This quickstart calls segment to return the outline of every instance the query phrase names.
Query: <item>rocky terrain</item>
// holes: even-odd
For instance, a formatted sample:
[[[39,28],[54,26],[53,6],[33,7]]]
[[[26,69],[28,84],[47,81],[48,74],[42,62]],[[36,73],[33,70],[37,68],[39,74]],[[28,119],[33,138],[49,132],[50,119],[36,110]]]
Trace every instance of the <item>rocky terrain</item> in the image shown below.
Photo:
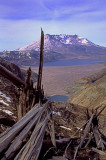
[[[18,99],[19,95],[18,88],[10,81],[6,78],[4,78],[1,74],[0,77],[0,125],[1,123],[0,127],[0,131],[1,133],[4,129],[5,131],[5,127],[13,125],[17,120],[17,113]],[[24,81],[25,81],[26,73],[26,71],[20,69],[19,67],[12,63],[6,61],[1,58],[0,59],[0,65],[1,65],[13,73],[19,78]],[[33,80],[36,80],[37,76],[37,74],[33,73],[32,76],[34,77]],[[4,123],[4,127],[3,125]]]
[[[54,102],[52,103],[53,107],[53,111],[55,123],[56,134],[57,132],[58,136],[68,137],[71,136],[85,124],[87,120],[87,111],[86,109],[88,108],[78,105],[79,104],[74,104],[67,102],[68,103],[62,102]],[[99,116],[99,127],[104,134],[106,134],[106,115],[104,113]],[[92,114],[92,110],[93,109],[89,108],[88,109],[90,113],[91,114]],[[105,113],[106,113],[106,112],[104,109]],[[77,134],[76,136],[78,136]]]
[[[57,61],[55,60],[66,59],[76,59],[74,58],[81,59],[105,59],[106,57],[106,47],[104,47],[97,45],[93,43],[87,39],[79,36],[77,35],[51,35],[47,34],[44,38],[44,62]],[[39,58],[40,44],[40,40],[36,40],[38,41],[34,41],[33,43],[20,48],[13,51],[5,51],[0,53],[0,57],[4,58],[4,59],[12,62],[19,65],[27,65],[25,66],[31,65],[35,65],[39,63]]]
[[[13,83],[9,81],[9,80],[5,78],[1,75],[0,76],[0,122],[1,124],[3,120],[4,122],[5,120],[4,125],[4,127],[2,123],[0,127],[0,132],[5,129],[6,125],[6,123],[7,123],[7,126],[10,125],[7,121],[9,122],[9,120],[11,121],[12,119],[15,123],[17,119],[17,113],[16,109],[17,111],[18,99],[18,92],[17,88],[13,85]],[[0,64],[16,75],[18,77],[23,80],[24,80],[23,74],[22,73],[20,69],[16,65],[9,62],[5,61],[4,60],[0,58]]]
[[[75,151],[80,141],[80,139],[84,134],[84,127],[83,127],[86,123],[88,119],[88,116],[86,108],[82,107],[83,106],[75,105],[70,103],[52,102],[52,106],[54,118],[55,130],[57,148],[55,149],[52,144],[49,138],[49,136],[45,135],[45,138],[43,142],[42,149],[40,155],[39,160],[43,159],[48,160],[46,159],[53,160],[66,160],[65,156],[66,157],[68,157],[67,159],[73,159],[72,156],[74,152],[72,151]],[[76,160],[80,160],[84,159],[84,160],[88,159],[97,160],[105,160],[106,156],[106,154],[105,149],[101,154],[100,151],[102,150],[96,150],[99,152],[95,152],[92,147],[96,147],[94,137],[93,139],[89,145],[89,146],[84,147],[84,144],[82,148],[83,149],[79,149],[78,154]],[[105,122],[106,124],[105,115],[100,114],[98,118],[99,120],[98,127],[102,133],[106,134],[106,129]],[[92,127],[91,126],[89,133],[84,141],[86,145],[87,138],[92,134],[90,133],[92,129]],[[72,138],[69,144],[67,145],[67,140],[69,140],[69,137]],[[92,111],[90,108],[89,110],[89,114],[91,117],[92,113]],[[66,156],[66,152],[64,152],[68,145],[68,149],[67,152],[67,156]],[[59,145],[58,142],[61,142]],[[74,144],[75,146],[75,150],[74,149]],[[46,149],[46,153],[44,152]],[[45,159],[44,157],[45,155]]]

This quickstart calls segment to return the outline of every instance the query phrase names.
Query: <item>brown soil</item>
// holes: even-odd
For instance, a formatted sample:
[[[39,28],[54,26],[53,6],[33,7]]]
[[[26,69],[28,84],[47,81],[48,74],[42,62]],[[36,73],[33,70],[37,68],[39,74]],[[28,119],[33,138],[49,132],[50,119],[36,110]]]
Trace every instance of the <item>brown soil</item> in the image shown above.
[[[105,67],[104,64],[94,64],[92,65],[74,66],[70,66],[54,67],[44,67],[43,70],[43,83],[44,87],[45,95],[67,95],[67,93],[64,89],[71,85],[73,82],[77,80],[86,76],[92,75],[93,74],[99,71]],[[34,72],[38,73],[38,67],[31,67]],[[29,67],[22,67],[23,69],[27,69]]]

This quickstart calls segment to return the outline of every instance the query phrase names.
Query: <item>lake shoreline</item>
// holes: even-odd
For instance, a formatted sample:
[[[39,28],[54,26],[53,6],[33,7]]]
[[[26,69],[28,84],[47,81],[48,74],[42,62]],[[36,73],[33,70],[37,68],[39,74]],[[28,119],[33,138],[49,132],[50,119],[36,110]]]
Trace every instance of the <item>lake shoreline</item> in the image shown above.
[[[44,62],[43,66],[46,67],[50,67],[57,66],[55,67],[64,66],[74,66],[72,65],[76,66],[85,65],[90,65],[100,63],[104,63],[102,62],[106,61],[106,59],[61,59],[61,60],[46,62]],[[34,66],[31,67],[37,67],[40,65],[38,64]]]
[[[60,95],[71,96],[65,91],[65,87],[66,88],[74,83],[75,81],[87,76],[89,76],[93,74],[98,72],[104,68],[105,68],[105,65],[101,63],[97,63],[97,64],[86,65],[82,65],[64,66],[49,66],[43,67],[43,72],[42,83],[44,87],[45,95],[45,96]],[[36,73],[38,73],[38,67],[32,66],[31,69]],[[26,70],[28,69],[28,66],[23,66],[22,68]]]

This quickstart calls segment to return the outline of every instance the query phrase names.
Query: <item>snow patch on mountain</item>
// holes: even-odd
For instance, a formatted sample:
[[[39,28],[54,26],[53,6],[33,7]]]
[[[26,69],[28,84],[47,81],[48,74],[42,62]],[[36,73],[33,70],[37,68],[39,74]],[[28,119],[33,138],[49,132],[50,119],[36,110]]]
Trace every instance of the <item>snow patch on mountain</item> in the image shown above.
[[[63,39],[68,35],[65,34],[59,34],[61,35],[57,35]]]
[[[28,56],[30,60],[31,58],[29,51],[27,54],[26,52],[26,56]]]
[[[68,35],[64,34],[56,35],[52,35],[46,34],[44,37],[44,49],[45,51],[52,50],[53,47],[57,47],[63,45],[61,44],[65,44],[68,45],[66,44],[73,45],[90,45],[92,44],[93,46],[93,43],[89,41],[85,38],[75,35]],[[28,51],[32,50],[39,51],[40,49],[40,39],[38,40],[33,42],[33,43],[20,48],[21,49],[16,50],[19,51]],[[30,55],[28,55],[29,57],[30,59]]]
[[[29,50],[29,51],[33,49],[34,50],[38,51],[39,49],[40,44],[40,40],[36,40],[38,41],[34,41],[33,43],[20,48],[21,49],[16,50],[18,51],[22,51]]]
[[[72,41],[71,43],[69,39],[67,39],[65,44],[72,44]]]
[[[88,41],[85,39],[83,38],[79,41],[83,44],[88,44]]]

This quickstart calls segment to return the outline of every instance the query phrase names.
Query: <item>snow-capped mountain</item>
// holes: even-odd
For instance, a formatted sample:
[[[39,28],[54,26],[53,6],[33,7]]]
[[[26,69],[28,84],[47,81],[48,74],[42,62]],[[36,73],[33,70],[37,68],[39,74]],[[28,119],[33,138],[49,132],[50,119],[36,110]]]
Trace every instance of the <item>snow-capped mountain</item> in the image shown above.
[[[93,43],[87,39],[79,36],[77,35],[67,35],[63,34],[57,35],[52,35],[46,34],[44,38],[44,62],[60,60],[58,59],[75,59],[73,58],[82,59],[97,59],[102,58],[102,59],[106,58],[106,47],[102,47]],[[6,60],[7,60],[19,65],[34,65],[38,63],[39,63],[39,59],[40,43],[40,39],[38,40],[33,42],[33,43],[20,48],[14,51],[5,51],[1,53],[0,52],[0,56]]]
[[[67,45],[87,45],[85,46],[96,45],[85,38],[75,35],[68,35],[64,34],[56,35],[52,35],[46,34],[44,37],[44,50],[46,51],[55,49],[54,48],[54,46],[58,47],[64,44]],[[24,51],[29,50],[27,51],[32,50],[39,51],[40,49],[40,39],[36,41],[35,41],[31,44],[25,46],[18,49],[18,51]]]
[[[92,45],[94,44],[85,38],[81,37],[77,35],[71,35],[61,34],[59,35],[53,35],[51,36],[58,40],[62,43],[64,44],[77,45],[91,45],[92,43]]]

